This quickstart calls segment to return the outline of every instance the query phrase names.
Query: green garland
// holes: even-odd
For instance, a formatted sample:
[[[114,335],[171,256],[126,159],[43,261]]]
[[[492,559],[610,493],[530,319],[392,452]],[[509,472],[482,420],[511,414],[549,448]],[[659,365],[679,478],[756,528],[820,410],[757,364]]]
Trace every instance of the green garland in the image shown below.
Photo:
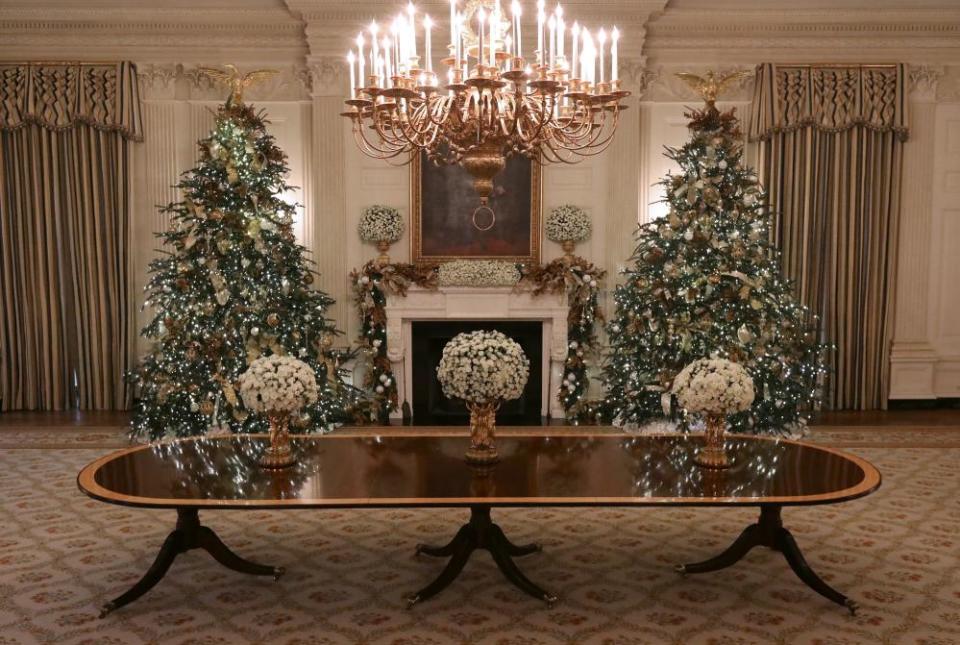
[[[372,359],[364,381],[364,386],[374,402],[374,409],[370,417],[371,421],[385,422],[390,412],[396,410],[399,406],[396,382],[387,353],[386,312],[386,295],[405,296],[411,284],[430,289],[437,289],[437,267],[399,263],[381,264],[373,259],[360,269],[351,272],[350,277],[354,286],[354,300],[360,315],[362,325],[357,343]]]
[[[524,267],[518,287],[529,286],[534,296],[546,293],[567,293],[569,311],[568,315],[567,354],[565,361],[564,378],[558,388],[557,395],[565,411],[567,420],[575,424],[599,422],[602,418],[602,401],[585,399],[589,385],[587,358],[600,355],[595,325],[604,319],[598,305],[599,285],[606,273],[582,257],[571,256],[557,259],[545,265]]]
[[[595,326],[604,319],[598,305],[599,284],[606,272],[584,259],[575,257],[561,258],[544,265],[520,266],[521,277],[516,289],[529,288],[535,297],[544,293],[566,293],[569,307],[568,322],[568,345],[563,381],[558,388],[557,395],[565,411],[567,420],[577,424],[598,422],[602,417],[602,402],[585,399],[589,383],[587,372],[587,358],[599,354]],[[438,267],[407,264],[381,264],[371,260],[360,269],[352,271],[350,276],[354,286],[354,298],[361,320],[360,336],[357,342],[372,359],[363,384],[375,402],[377,413],[371,415],[371,421],[383,420],[399,406],[396,382],[387,353],[386,314],[386,295],[405,296],[411,284],[432,290],[438,287]]]

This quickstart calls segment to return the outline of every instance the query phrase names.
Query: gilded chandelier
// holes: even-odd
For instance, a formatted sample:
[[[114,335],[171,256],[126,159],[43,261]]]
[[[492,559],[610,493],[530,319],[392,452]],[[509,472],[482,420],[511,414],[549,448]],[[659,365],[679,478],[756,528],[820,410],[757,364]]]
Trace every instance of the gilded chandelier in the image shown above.
[[[400,158],[406,163],[422,150],[433,163],[462,165],[470,174],[481,205],[474,214],[474,224],[483,230],[493,225],[494,215],[488,204],[495,176],[504,169],[508,156],[521,155],[540,163],[573,163],[602,152],[611,142],[627,91],[622,90],[618,73],[618,30],[591,32],[576,22],[568,27],[559,4],[548,17],[543,0],[537,3],[536,49],[529,64],[524,57],[520,3],[514,0],[508,19],[499,0],[467,0],[461,13],[455,0],[451,0],[448,56],[442,59],[445,79],[434,72],[431,31],[434,24],[428,15],[422,18],[423,58],[418,55],[416,8],[411,4],[384,30],[375,22],[355,39],[356,48],[347,56],[350,67],[350,96],[344,116],[350,119],[358,147],[369,156],[383,159]],[[487,211],[490,225],[477,225],[477,213]]]

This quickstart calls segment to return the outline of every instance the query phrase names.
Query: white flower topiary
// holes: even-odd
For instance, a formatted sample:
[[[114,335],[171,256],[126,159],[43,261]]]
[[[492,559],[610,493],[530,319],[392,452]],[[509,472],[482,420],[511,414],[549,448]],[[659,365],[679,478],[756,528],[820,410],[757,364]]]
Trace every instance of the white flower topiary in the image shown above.
[[[393,243],[400,239],[404,230],[404,221],[398,210],[392,207],[381,205],[374,205],[365,209],[358,226],[358,230],[360,237],[363,241],[371,243],[384,242]]]
[[[438,279],[440,286],[468,286],[477,287],[514,286],[520,279],[520,272],[514,263],[505,261],[483,260],[456,260],[439,265]]]
[[[259,358],[250,363],[249,367],[239,378],[239,389],[244,404],[250,411],[267,414],[276,413],[291,414],[317,401],[318,397],[318,388],[314,371],[304,362],[289,356],[272,355]]]
[[[681,406],[689,412],[726,415],[750,409],[755,397],[753,380],[747,371],[740,365],[726,359],[699,359],[685,367],[675,378],[672,390],[676,395]]]
[[[456,335],[444,348],[441,360],[437,369],[438,377],[445,396],[469,402],[481,403],[520,398],[529,376],[529,361],[519,344],[498,331],[475,331]]]
[[[548,215],[545,222],[545,233],[549,240],[560,243],[566,241],[581,242],[590,236],[592,227],[589,215],[581,208],[574,205],[567,204],[554,208]]]

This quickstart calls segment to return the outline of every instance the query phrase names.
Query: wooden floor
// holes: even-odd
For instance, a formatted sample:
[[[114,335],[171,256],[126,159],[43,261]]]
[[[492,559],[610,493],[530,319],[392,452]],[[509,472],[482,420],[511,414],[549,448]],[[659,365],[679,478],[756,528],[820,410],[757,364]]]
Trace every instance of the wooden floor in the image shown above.
[[[887,427],[921,426],[926,427],[956,427],[960,430],[960,409],[939,409],[935,410],[899,410],[862,412],[846,411],[821,413],[812,420],[811,425],[830,427],[856,427],[860,426]],[[129,413],[121,411],[71,411],[49,412],[12,411],[0,413],[0,428],[58,427],[73,428],[92,428],[125,426],[129,421]]]

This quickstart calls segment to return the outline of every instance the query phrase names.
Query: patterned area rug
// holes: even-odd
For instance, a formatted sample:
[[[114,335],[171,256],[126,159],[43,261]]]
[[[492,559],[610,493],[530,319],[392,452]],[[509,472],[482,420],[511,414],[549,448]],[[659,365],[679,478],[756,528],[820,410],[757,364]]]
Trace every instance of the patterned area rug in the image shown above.
[[[415,543],[446,541],[467,517],[463,510],[246,512],[207,513],[202,519],[241,555],[289,569],[279,582],[230,572],[199,550],[180,556],[166,578],[143,599],[99,621],[96,607],[133,584],[147,568],[175,519],[173,512],[115,507],[89,500],[76,489],[75,475],[83,465],[125,441],[117,430],[69,431],[42,429],[0,432],[0,644],[11,643],[261,643],[292,644],[358,643],[408,645],[471,643],[522,645],[565,643],[960,643],[960,431],[948,429],[830,429],[813,435],[817,441],[844,446],[874,462],[884,474],[883,488],[872,496],[842,505],[784,510],[784,518],[813,567],[829,582],[862,604],[855,618],[802,585],[779,554],[759,548],[726,572],[680,577],[671,570],[674,563],[701,560],[725,548],[754,517],[754,512],[708,509],[494,510],[494,518],[515,542],[542,541],[545,551],[518,560],[528,576],[562,597],[552,609],[518,592],[502,578],[486,552],[476,553],[457,582],[436,598],[407,611],[402,596],[430,581],[442,567],[441,560],[411,557]]]

